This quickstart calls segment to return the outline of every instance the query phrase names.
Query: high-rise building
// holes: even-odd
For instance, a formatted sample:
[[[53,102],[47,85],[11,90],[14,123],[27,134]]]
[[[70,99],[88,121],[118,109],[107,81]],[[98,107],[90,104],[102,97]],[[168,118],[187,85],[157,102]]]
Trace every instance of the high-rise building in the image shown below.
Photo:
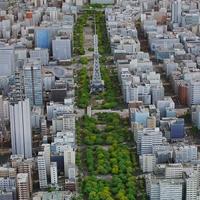
[[[26,160],[23,160],[25,161],[19,163],[17,167],[18,174],[19,173],[26,173],[28,174],[29,186],[30,187],[29,190],[31,194],[33,189],[32,180],[32,164]]]
[[[199,130],[200,128],[200,105],[195,105],[197,106],[192,106],[192,122],[196,125]]]
[[[154,168],[156,164],[156,156],[152,154],[144,154],[138,158],[140,158],[140,164],[141,168],[144,173],[149,172],[153,172]]]
[[[27,199],[26,200],[30,199],[30,195],[29,186],[28,174],[26,173],[20,173],[18,174],[17,175],[17,182],[18,198],[19,200],[23,200]]]
[[[160,196],[159,200],[164,200],[171,199],[182,200],[183,195],[182,190],[183,192],[183,185],[182,181],[178,179],[179,180],[174,179],[176,180],[171,179],[173,180],[166,180],[168,179],[165,180],[160,182]]]
[[[33,0],[35,7],[39,7],[47,4],[47,0]]]
[[[3,97],[4,96],[0,95],[0,121],[4,121],[4,117],[3,106]]]
[[[176,120],[171,123],[170,128],[171,129],[170,132],[170,137],[172,140],[183,139],[185,135],[184,120],[183,118],[180,118]]]
[[[57,162],[51,162],[50,168],[51,178],[51,184],[56,185],[58,182],[58,177],[57,166]]]
[[[72,51],[71,42],[70,38],[64,37],[56,37],[56,39],[52,41],[53,58],[57,60],[64,60],[71,59],[72,55]]]
[[[160,179],[151,175],[148,175],[146,181],[147,190],[147,194],[151,200],[167,200],[171,199],[176,200],[182,200],[183,196],[183,186],[184,182],[183,179],[164,179],[162,178]]]
[[[34,48],[36,49],[32,50],[29,52],[31,60],[32,59],[39,59],[42,66],[43,65],[48,65],[49,59],[49,54],[48,49]]]
[[[39,48],[45,48],[50,49],[51,45],[51,40],[52,36],[51,31],[49,27],[39,27],[35,29],[35,46]]]
[[[136,141],[137,145],[137,150],[138,154],[142,155],[145,154],[151,154],[153,150],[153,146],[156,145],[162,145],[163,138],[162,136],[162,132],[158,129],[160,128],[150,129],[146,128],[142,130],[140,132],[140,129],[137,133]]]
[[[188,85],[188,105],[195,105],[200,104],[200,81],[196,80],[191,80]]]
[[[175,109],[175,104],[172,98],[170,97],[166,97],[162,100],[158,100],[157,103],[157,108],[158,108],[160,112],[160,116],[161,118],[166,116],[166,109],[167,107],[173,109]]]
[[[50,144],[42,144],[43,149],[44,153],[45,163],[46,167],[47,175],[50,176],[50,160],[51,152],[50,147],[51,149]]]
[[[182,178],[183,176],[183,168],[182,164],[178,163],[176,164],[168,164],[165,168],[165,178],[168,179]]]
[[[42,118],[41,121],[41,134],[43,135],[47,135],[47,122],[45,118]]]
[[[42,152],[38,152],[37,162],[38,166],[39,182],[40,187],[41,189],[43,188],[47,188],[48,184],[47,186],[47,173],[45,160],[45,156],[44,152],[40,151]]]
[[[27,173],[28,175],[30,189],[30,193],[32,193],[33,186],[32,181],[32,174],[33,164],[33,160],[31,159],[24,159],[23,155],[11,155],[11,157],[10,158],[12,167],[16,169],[17,171],[17,173]]]
[[[11,134],[11,138],[12,150],[12,154],[24,155],[25,158],[29,158],[32,157],[32,134],[31,125],[30,110],[30,106],[29,99],[25,99],[12,104],[11,102],[10,107],[10,114]]]
[[[180,24],[181,22],[182,7],[182,5],[181,0],[174,0],[172,3],[172,15],[171,13],[172,17],[172,23],[176,23]]]
[[[147,125],[147,119],[149,116],[149,109],[142,106],[138,107],[140,108],[130,108],[130,113],[131,123],[135,122],[139,123],[145,127],[146,129]]]
[[[35,63],[30,62],[25,64],[24,67],[24,86],[25,96],[30,99],[30,102],[31,106],[34,105],[40,106],[43,105],[43,86],[41,70],[41,66],[39,62],[37,61],[33,62]]]
[[[192,172],[189,174],[186,173],[185,181],[186,183],[186,200],[195,200],[197,199],[198,187],[198,173],[199,172],[196,171]]]
[[[75,115],[73,114],[64,114],[63,117],[63,130],[75,130]]]
[[[68,171],[69,173],[68,169],[73,165],[75,165],[75,151],[72,147],[68,146],[66,146],[64,150],[64,167],[65,177],[68,177],[69,176]]]
[[[151,88],[152,96],[152,104],[156,104],[158,100],[162,100],[164,97],[164,88],[162,84],[158,85],[157,85]]]
[[[178,145],[173,148],[174,154],[174,161],[177,163],[185,163],[193,161],[198,159],[198,155],[197,146],[195,145],[190,145],[184,144],[186,145],[182,144],[184,145]]]
[[[1,65],[0,70],[0,76],[9,76],[13,74],[15,70],[15,57],[14,48],[10,46],[0,46],[0,67]]]

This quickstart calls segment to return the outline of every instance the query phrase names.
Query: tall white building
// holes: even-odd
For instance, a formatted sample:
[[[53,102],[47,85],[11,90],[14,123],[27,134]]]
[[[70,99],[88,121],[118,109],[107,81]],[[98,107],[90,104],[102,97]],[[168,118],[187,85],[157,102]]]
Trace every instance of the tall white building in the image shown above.
[[[188,85],[188,105],[195,105],[200,104],[200,81],[198,80],[191,80]]]
[[[164,179],[162,178],[160,179],[150,175],[149,174],[146,180],[147,191],[147,195],[148,195],[150,200],[182,200],[183,194],[183,183],[184,183],[183,179]]]
[[[51,162],[50,168],[51,180],[51,184],[56,185],[58,182],[58,177],[57,166],[57,162]]]
[[[42,152],[38,152],[37,162],[38,166],[39,182],[40,188],[47,188],[48,184],[47,186],[47,173],[45,159],[45,153],[41,151]]]
[[[172,3],[172,23],[176,23],[180,24],[181,23],[182,5],[181,0],[174,0]]]
[[[20,154],[24,155],[25,158],[29,158],[32,157],[32,136],[31,123],[30,110],[30,106],[29,99],[26,99],[10,105],[10,114],[11,134],[11,138],[12,150],[12,154]]]
[[[162,139],[163,141],[162,133],[158,128],[152,129],[146,128],[142,130],[140,132],[140,129],[137,133],[136,141],[137,145],[137,153],[141,155],[146,154],[151,154],[153,150],[153,146],[156,145],[162,145]]]
[[[0,76],[9,76],[13,74],[15,70],[15,57],[14,48],[10,46],[1,46],[0,44],[0,67],[1,65],[0,70]]]
[[[72,165],[75,165],[75,150],[70,146],[65,146],[64,153],[64,167],[65,177],[69,177],[68,170]]]
[[[46,167],[47,175],[50,176],[50,157],[51,155],[50,144],[42,144],[43,149],[44,153],[45,163]]]
[[[156,164],[156,156],[153,154],[144,154],[139,157],[140,159],[140,164],[141,168],[144,173],[149,172],[153,172],[154,168]]]
[[[198,183],[198,175],[197,171],[192,172],[194,173],[189,174],[187,178],[186,179],[186,200],[197,200]]]

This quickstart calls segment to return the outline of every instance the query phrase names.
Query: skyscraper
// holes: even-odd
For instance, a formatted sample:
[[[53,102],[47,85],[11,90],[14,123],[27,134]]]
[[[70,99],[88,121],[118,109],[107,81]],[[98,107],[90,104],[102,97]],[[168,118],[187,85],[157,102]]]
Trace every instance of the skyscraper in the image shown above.
[[[181,19],[182,5],[181,0],[174,0],[172,3],[172,15],[171,13],[172,17],[172,23],[176,23],[180,24],[181,23]]]
[[[12,154],[20,154],[24,155],[25,158],[29,158],[32,157],[32,134],[31,125],[30,110],[30,106],[29,99],[26,99],[13,103],[10,104],[10,113],[11,133],[11,138],[12,150]]]
[[[38,153],[37,162],[38,166],[39,182],[40,188],[47,188],[48,184],[47,186],[47,173],[45,160],[45,156],[44,151],[43,153],[42,151]]]
[[[24,80],[25,96],[30,99],[30,102],[31,106],[34,105],[40,106],[43,105],[43,101],[42,80],[41,70],[41,66],[38,61],[34,62],[30,62],[25,64],[24,69]]]

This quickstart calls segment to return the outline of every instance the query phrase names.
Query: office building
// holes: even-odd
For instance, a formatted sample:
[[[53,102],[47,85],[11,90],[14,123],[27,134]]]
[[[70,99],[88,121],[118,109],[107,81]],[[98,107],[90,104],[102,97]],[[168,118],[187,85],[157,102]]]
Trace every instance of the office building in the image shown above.
[[[30,195],[29,186],[28,174],[26,173],[20,173],[18,174],[17,175],[17,184],[18,196],[18,200],[23,200],[27,199],[26,200],[30,199]]]
[[[45,156],[44,152],[38,152],[37,162],[38,166],[39,182],[40,187],[41,189],[46,188],[47,188],[48,184],[47,186],[47,173],[45,160]]]
[[[171,12],[172,18],[172,23],[176,23],[180,25],[181,21],[182,7],[182,5],[181,0],[173,0],[172,5],[172,14]]]
[[[40,63],[37,62],[39,61],[34,61],[36,62],[31,63],[33,62],[26,63],[24,66],[24,80],[25,96],[30,99],[30,103],[32,107],[34,105],[38,106],[42,106],[43,104],[43,84],[42,80],[41,67]]]
[[[0,190],[11,190],[11,189],[16,187],[16,179],[12,177],[13,178],[9,177],[0,177]]]
[[[58,177],[57,166],[57,162],[51,162],[50,169],[51,179],[51,183],[52,185],[56,185],[58,182]]]
[[[166,116],[166,108],[176,109],[175,108],[175,104],[171,97],[166,97],[162,100],[158,100],[157,103],[157,107],[160,111],[160,116],[161,118]]]
[[[35,59],[37,60],[38,59],[40,60],[40,64],[43,65],[48,65],[49,59],[49,54],[48,49],[34,48],[36,49],[32,50],[29,51],[30,57],[32,60]]]
[[[32,134],[31,125],[30,110],[30,106],[29,99],[25,99],[16,103],[12,103],[10,106],[10,114],[11,134],[11,138],[12,150],[12,154],[24,155],[25,158],[29,158],[32,157]]]
[[[64,132],[66,130],[75,130],[75,115],[73,114],[64,114],[63,117],[63,128]]]
[[[163,100],[164,98],[164,89],[163,85],[155,85],[157,86],[153,86],[151,89],[152,97],[152,104],[155,104],[155,106],[158,100]]]
[[[48,129],[47,131],[47,120],[43,117],[41,120],[41,126],[40,124],[41,128],[41,134],[44,135],[42,136],[47,135],[48,131],[47,133]]]
[[[186,172],[185,182],[186,180],[186,200],[197,200],[198,188],[198,173],[199,172],[195,171],[193,172],[192,172],[188,174]]]
[[[16,190],[5,191],[1,190],[0,191],[0,200],[15,200],[16,198]]]
[[[10,76],[14,74],[15,68],[15,57],[14,48],[10,46],[1,46],[0,44],[0,67],[1,65],[0,72],[0,76]]]
[[[165,168],[165,178],[168,179],[182,178],[183,176],[183,165],[179,163],[175,164],[177,163],[173,164],[167,164]]]
[[[56,60],[66,60],[71,59],[72,55],[72,48],[71,39],[66,37],[56,37],[56,39],[52,41],[53,58]]]
[[[184,123],[184,119],[180,118],[181,119],[178,119],[172,122],[170,126],[170,138],[173,140],[179,139],[183,139],[185,135]]]
[[[187,94],[188,100],[188,104],[189,106],[194,105],[200,104],[200,81],[196,80],[191,80],[190,82],[189,80],[188,87],[188,96]]]
[[[10,3],[6,0],[0,0],[0,7],[2,10],[6,10],[8,8],[9,4]]]
[[[192,106],[192,121],[196,126],[199,130],[200,128],[200,105],[194,105],[196,106]]]
[[[131,123],[136,123],[134,122],[141,124],[145,129],[147,126],[147,120],[149,116],[149,112],[148,108],[142,107],[142,106],[138,108],[130,108],[129,113],[130,111],[130,117]]]
[[[0,44],[0,67],[1,65],[0,70],[0,76],[10,76],[14,74],[15,68],[15,58],[14,47],[8,46],[1,46]]]
[[[182,144],[183,145],[178,145],[173,147],[174,155],[174,161],[177,163],[186,163],[197,160],[198,157],[197,152],[197,147],[196,145],[192,145]]]
[[[154,176],[150,175],[148,175],[146,179],[146,182],[147,194],[149,198],[149,199],[154,200],[182,200],[183,196],[183,183],[184,183],[183,179],[168,179],[158,178]]]
[[[140,165],[143,172],[144,173],[148,173],[153,172],[154,168],[156,164],[156,159],[155,155],[151,154],[144,154],[139,157],[140,161]]]
[[[183,192],[183,184],[181,180],[176,180],[177,179],[173,180],[164,180],[160,182],[160,200],[165,200],[169,199],[174,200],[182,200],[183,195],[182,190]]]
[[[51,44],[52,34],[50,28],[46,27],[39,27],[35,29],[35,46],[38,48],[42,48],[49,49],[51,48]]]
[[[50,166],[51,152],[51,148],[50,144],[42,144],[42,146],[44,154],[46,169],[47,175],[50,176]]]
[[[65,146],[64,153],[64,167],[65,177],[69,177],[68,170],[70,167],[70,166],[75,165],[75,151],[72,147],[68,146]]]
[[[147,154],[151,154],[153,149],[153,146],[156,145],[161,145],[163,140],[162,133],[159,129],[160,128],[150,129],[146,128],[142,130],[139,130],[137,133],[136,139],[137,147],[137,153],[140,155]]]

